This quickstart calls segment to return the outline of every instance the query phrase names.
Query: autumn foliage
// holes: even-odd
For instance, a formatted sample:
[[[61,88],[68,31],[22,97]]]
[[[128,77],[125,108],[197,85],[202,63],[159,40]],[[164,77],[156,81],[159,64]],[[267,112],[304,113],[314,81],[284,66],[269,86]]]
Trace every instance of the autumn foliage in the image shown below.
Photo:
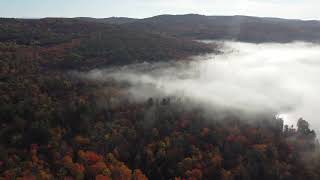
[[[135,102],[125,97],[127,84],[120,84],[113,81],[97,82],[78,77],[66,69],[74,68],[83,69],[105,65],[116,64],[120,58],[125,63],[137,60],[142,61],[150,59],[156,61],[160,57],[168,58],[185,56],[192,53],[205,52],[207,47],[200,45],[181,47],[183,42],[157,35],[132,34],[120,29],[101,24],[89,24],[73,20],[53,19],[29,20],[0,19],[0,179],[9,180],[19,179],[24,180],[80,180],[85,179],[108,180],[198,180],[202,179],[241,180],[296,180],[307,179],[316,180],[320,179],[320,154],[315,132],[311,130],[307,121],[299,119],[296,128],[284,125],[282,120],[275,118],[274,114],[257,116],[249,120],[228,112],[224,117],[208,116],[202,107],[192,106],[192,102],[174,97],[151,98],[145,102]],[[109,36],[103,32],[110,32]]]

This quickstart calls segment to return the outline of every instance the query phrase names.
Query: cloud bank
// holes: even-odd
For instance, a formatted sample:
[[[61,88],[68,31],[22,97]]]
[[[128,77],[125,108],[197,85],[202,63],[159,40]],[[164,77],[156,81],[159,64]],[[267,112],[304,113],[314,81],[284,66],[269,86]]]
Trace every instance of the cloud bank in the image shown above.
[[[264,44],[257,44],[237,42],[217,42],[222,45],[224,53],[220,54],[209,54],[204,56],[194,57],[192,62],[185,63],[173,62],[153,64],[145,63],[136,65],[132,65],[116,69],[94,70],[87,74],[87,78],[98,80],[106,80],[111,78],[117,81],[130,84],[128,91],[136,100],[144,100],[149,97],[174,96],[182,97],[190,99],[194,102],[202,104],[209,108],[220,108],[236,110],[252,113],[261,112],[271,112],[278,113],[285,120],[287,124],[295,124],[298,117],[303,117],[310,122],[313,128],[320,129],[320,120],[318,122],[320,97],[318,94],[320,91],[320,45],[300,42],[285,44],[268,43]]]

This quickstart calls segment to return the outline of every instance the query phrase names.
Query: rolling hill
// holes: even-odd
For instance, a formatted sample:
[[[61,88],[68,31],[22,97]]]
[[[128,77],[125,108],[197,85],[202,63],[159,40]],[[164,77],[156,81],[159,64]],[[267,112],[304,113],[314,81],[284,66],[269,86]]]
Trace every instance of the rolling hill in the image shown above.
[[[25,19],[0,19],[0,42],[3,46],[14,45],[18,49],[20,54],[32,52],[32,56],[37,57],[41,64],[47,67],[54,66],[57,68],[91,68],[101,66],[116,65],[148,61],[152,62],[157,61],[176,59],[181,59],[193,55],[211,52],[214,50],[207,45],[197,42],[165,35],[143,32],[118,25],[85,20],[61,18],[46,18],[44,19],[35,19],[31,20]]]
[[[206,16],[194,14],[188,14],[186,15],[162,15],[138,20],[128,23],[122,25],[132,29],[136,29],[140,31],[145,31],[164,34],[181,38],[206,39],[219,39],[236,40],[250,42],[282,42],[282,43],[294,41],[301,41],[318,42],[320,39],[320,21],[310,21],[294,20],[275,18],[264,18],[244,16]]]

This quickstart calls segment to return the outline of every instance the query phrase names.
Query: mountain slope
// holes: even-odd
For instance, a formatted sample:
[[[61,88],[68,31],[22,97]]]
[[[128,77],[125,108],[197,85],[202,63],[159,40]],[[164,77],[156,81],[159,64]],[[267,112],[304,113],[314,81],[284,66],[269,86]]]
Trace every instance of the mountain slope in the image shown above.
[[[47,67],[52,65],[58,68],[90,68],[94,67],[150,61],[158,61],[184,58],[188,56],[211,52],[214,50],[207,45],[200,43],[168,36],[139,31],[121,26],[105,23],[92,22],[76,19],[69,19],[47,18],[38,20],[6,19],[0,19],[0,42],[6,45],[11,43],[19,46],[20,52],[28,53],[32,52],[34,57],[40,59],[42,64]]]
[[[122,25],[136,30],[143,31],[156,32],[173,36],[178,37],[198,39],[229,39],[252,42],[280,42],[303,41],[310,41],[312,42],[320,40],[320,21],[312,21],[292,20],[273,18],[263,18],[244,16],[207,16],[192,14],[186,15],[162,15],[139,20]]]

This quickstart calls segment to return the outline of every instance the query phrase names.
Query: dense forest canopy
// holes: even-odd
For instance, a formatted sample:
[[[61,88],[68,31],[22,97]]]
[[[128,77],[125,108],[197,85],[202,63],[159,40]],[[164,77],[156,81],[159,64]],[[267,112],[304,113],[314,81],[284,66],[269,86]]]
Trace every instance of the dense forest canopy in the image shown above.
[[[219,51],[214,46],[192,41],[188,35],[183,38],[177,38],[173,31],[162,33],[157,29],[147,32],[134,28],[139,21],[130,21],[130,25],[123,21],[129,19],[120,19],[123,23],[103,23],[81,18],[69,19],[46,18],[29,20],[23,19],[0,19],[0,179],[39,179],[43,180],[58,179],[137,180],[155,179],[196,180],[200,179],[249,180],[261,179],[265,180],[320,179],[320,156],[315,132],[311,130],[307,121],[299,118],[296,128],[284,124],[282,119],[276,118],[274,114],[255,117],[251,122],[231,113],[221,118],[206,115],[202,107],[191,106],[192,102],[176,97],[149,98],[144,102],[135,102],[126,97],[126,84],[118,83],[112,80],[103,82],[80,78],[69,73],[72,70],[89,70],[93,68],[141,62],[154,62],[166,60],[181,60],[193,55]]]

